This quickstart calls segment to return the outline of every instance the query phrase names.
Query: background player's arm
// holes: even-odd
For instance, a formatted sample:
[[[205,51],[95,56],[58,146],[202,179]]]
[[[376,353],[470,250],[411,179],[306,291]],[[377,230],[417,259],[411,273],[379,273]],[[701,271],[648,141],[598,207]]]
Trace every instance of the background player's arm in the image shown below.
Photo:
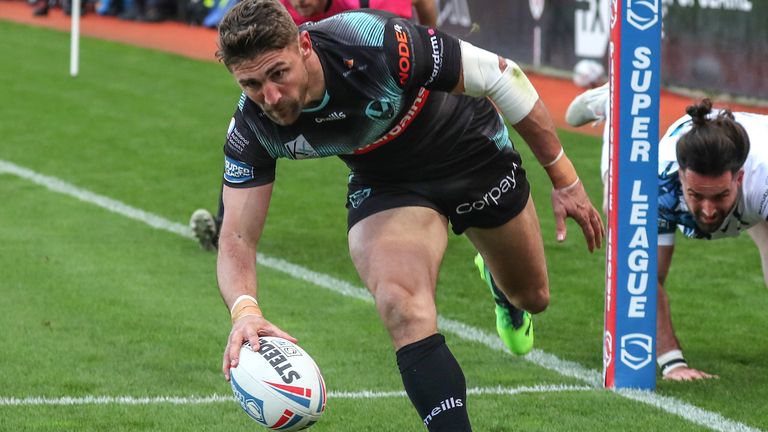
[[[438,14],[436,0],[412,0],[412,5],[416,12],[418,19],[418,23],[425,26],[436,27]]]
[[[768,287],[768,222],[763,221],[751,228],[747,231],[757,246],[760,254],[765,285]]]
[[[217,267],[218,284],[223,299],[230,310],[238,297],[245,295],[257,298],[256,256],[258,243],[263,229],[271,196],[273,183],[249,188],[233,188],[225,185],[223,189],[223,201],[226,209],[220,234]],[[258,336],[265,335],[278,336],[295,341],[295,339],[266,320],[257,307],[250,313],[235,320],[225,349],[222,369],[227,379],[229,378],[229,367],[237,367],[240,347],[245,340],[249,341],[254,349],[259,349]]]
[[[657,286],[658,290],[657,311],[657,355],[662,355],[673,350],[681,350],[680,344],[675,335],[671,320],[671,317],[667,295],[664,289],[664,284],[670,268],[674,249],[674,244],[669,246],[658,246],[657,251]]]
[[[683,381],[696,380],[708,378],[716,378],[717,376],[689,367],[682,356],[682,349],[676,335],[672,324],[670,307],[667,294],[664,288],[664,284],[670,268],[675,245],[658,245],[657,254],[657,290],[657,357],[660,363],[666,363],[668,358],[674,366],[668,370],[662,369],[663,377],[668,380]]]

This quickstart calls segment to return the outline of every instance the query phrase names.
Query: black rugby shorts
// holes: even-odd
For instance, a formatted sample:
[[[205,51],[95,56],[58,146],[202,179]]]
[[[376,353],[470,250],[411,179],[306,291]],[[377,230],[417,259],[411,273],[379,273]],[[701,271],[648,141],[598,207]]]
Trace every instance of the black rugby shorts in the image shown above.
[[[472,168],[463,170],[460,174],[437,179],[401,182],[369,178],[360,173],[350,174],[346,205],[348,212],[348,229],[368,216],[385,210],[402,207],[417,206],[432,208],[447,217],[455,234],[461,234],[469,227],[486,228],[494,228],[502,225],[516,216],[523,210],[529,197],[530,189],[519,153],[511,147],[505,147],[492,158],[484,163]]]

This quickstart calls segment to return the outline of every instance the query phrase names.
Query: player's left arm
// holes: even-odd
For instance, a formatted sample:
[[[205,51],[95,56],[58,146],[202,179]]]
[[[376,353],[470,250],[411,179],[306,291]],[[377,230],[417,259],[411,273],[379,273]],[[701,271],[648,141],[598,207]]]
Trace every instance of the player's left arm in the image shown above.
[[[535,89],[523,71],[515,62],[474,46],[460,40],[461,66],[458,82],[453,92],[465,94],[476,97],[489,97],[505,117],[529,145],[537,159],[542,165],[551,179],[553,186],[551,195],[557,226],[557,239],[562,242],[566,236],[565,217],[572,217],[581,227],[587,241],[588,250],[593,251],[595,247],[601,247],[604,230],[600,214],[591,203],[573,165],[565,153],[556,132],[554,124],[546,108]]]

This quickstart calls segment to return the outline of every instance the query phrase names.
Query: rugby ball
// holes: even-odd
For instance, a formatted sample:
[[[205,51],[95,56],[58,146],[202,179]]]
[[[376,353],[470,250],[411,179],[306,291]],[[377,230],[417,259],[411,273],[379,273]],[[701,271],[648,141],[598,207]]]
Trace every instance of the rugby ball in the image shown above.
[[[265,336],[259,338],[260,347],[258,351],[253,351],[247,342],[241,347],[238,367],[230,369],[230,381],[233,392],[242,409],[255,421],[270,429],[284,431],[298,431],[309,427],[321,418],[326,402],[326,390],[323,378],[315,362],[301,347],[285,339]]]

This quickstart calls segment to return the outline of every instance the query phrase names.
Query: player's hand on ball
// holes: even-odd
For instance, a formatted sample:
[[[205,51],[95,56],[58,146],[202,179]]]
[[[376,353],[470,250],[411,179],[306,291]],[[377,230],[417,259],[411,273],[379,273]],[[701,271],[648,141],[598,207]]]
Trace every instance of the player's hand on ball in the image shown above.
[[[683,366],[676,368],[669,372],[663,377],[665,380],[678,381],[690,381],[706,379],[715,379],[720,377],[716,375],[709,374],[699,370]]]
[[[298,340],[268,321],[263,316],[255,315],[247,315],[236,320],[233,324],[224,353],[223,358],[222,370],[226,380],[230,381],[230,368],[236,368],[239,362],[239,355],[241,347],[245,342],[250,342],[251,347],[256,352],[259,348],[259,336],[274,336],[286,339],[292,342],[296,343]]]

